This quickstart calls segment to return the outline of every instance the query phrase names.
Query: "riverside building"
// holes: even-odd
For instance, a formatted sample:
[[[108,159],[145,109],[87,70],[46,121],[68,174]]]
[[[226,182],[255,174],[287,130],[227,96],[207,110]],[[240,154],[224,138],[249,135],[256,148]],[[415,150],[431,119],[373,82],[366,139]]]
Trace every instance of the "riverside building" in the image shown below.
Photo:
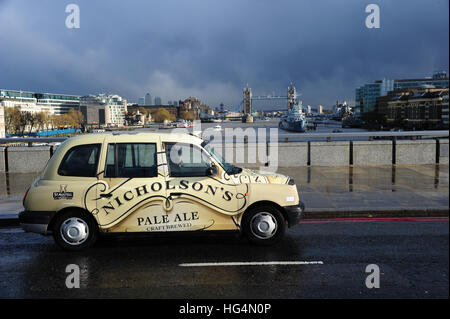
[[[59,115],[68,113],[70,109],[78,109],[80,104],[80,96],[63,94],[47,93],[40,93],[17,90],[8,90],[0,89],[0,107],[16,107],[23,111],[34,113],[41,112],[47,112],[51,114]]]
[[[18,108],[20,111],[34,113],[44,112],[53,115],[60,115],[68,113],[70,109],[74,109],[78,110],[80,103],[80,96],[63,94],[29,92],[31,91],[14,90],[0,89],[0,137],[5,137],[5,121],[4,117],[5,113],[5,108]]]
[[[360,114],[375,111],[378,97],[387,96],[388,92],[401,89],[423,88],[421,89],[430,88],[449,88],[449,81],[446,72],[436,72],[432,77],[428,77],[416,79],[407,79],[387,80],[385,79],[366,84],[356,89],[355,94],[355,113]]]
[[[122,126],[125,122],[125,115],[127,111],[127,101],[118,95],[112,95],[100,94],[98,95],[90,95],[81,97],[80,102],[80,110],[84,117],[86,124],[91,125]]]
[[[400,89],[390,92],[387,96],[379,98],[377,102],[377,111],[385,116],[387,124],[391,126],[401,126],[413,129],[425,129],[448,128],[448,88],[442,89],[431,88],[425,89],[420,89],[414,88],[412,89]]]

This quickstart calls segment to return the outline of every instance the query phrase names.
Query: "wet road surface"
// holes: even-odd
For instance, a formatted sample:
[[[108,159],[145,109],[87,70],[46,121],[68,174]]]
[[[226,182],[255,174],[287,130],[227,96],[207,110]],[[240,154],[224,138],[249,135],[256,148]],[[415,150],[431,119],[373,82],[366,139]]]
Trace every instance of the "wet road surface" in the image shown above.
[[[17,228],[0,229],[0,298],[245,298],[449,298],[449,253],[448,218],[439,218],[434,220],[357,222],[350,220],[309,221],[287,230],[286,239],[271,247],[260,247],[251,245],[234,234],[182,236],[123,237],[105,238],[94,247],[84,252],[64,252],[55,245],[52,238],[24,232]],[[65,271],[68,264],[77,264],[80,268],[80,288],[68,289],[65,284],[68,275]],[[368,264],[377,264],[380,270],[380,288],[367,289],[365,283],[368,274],[365,270]]]

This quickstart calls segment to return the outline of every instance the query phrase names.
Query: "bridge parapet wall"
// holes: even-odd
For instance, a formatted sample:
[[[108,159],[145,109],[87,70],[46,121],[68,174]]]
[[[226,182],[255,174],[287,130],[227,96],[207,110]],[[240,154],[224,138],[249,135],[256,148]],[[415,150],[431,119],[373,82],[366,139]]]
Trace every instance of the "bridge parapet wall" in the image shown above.
[[[449,150],[449,139],[442,138],[440,139],[404,140],[392,141],[387,140],[379,141],[341,141],[319,142],[286,142],[259,144],[253,143],[246,143],[228,144],[217,150],[231,163],[238,166],[257,169],[266,167],[271,170],[281,167],[324,166],[361,166],[384,165],[448,164]],[[42,171],[54,150],[54,146],[41,146],[37,147],[0,147],[0,172],[23,173],[29,173]]]

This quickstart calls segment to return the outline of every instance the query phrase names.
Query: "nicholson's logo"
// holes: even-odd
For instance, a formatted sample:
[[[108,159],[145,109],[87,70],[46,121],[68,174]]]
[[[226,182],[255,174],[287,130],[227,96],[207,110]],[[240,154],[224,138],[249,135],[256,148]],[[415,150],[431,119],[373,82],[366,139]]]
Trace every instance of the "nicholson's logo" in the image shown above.
[[[155,182],[151,184],[145,184],[128,190],[123,193],[119,191],[117,195],[109,193],[110,196],[100,195],[99,199],[103,197],[112,197],[106,204],[102,205],[100,211],[103,211],[107,215],[122,206],[129,206],[129,204],[144,198],[151,198],[152,196],[163,197],[167,200],[172,200],[176,197],[185,196],[207,202],[211,204],[211,202],[223,201],[228,202],[235,196],[235,192],[230,190],[235,188],[234,185],[223,185],[217,186],[203,183],[198,181],[192,182],[188,180],[180,180],[178,184],[173,184],[172,181],[160,182]],[[167,196],[155,195],[162,190],[167,191]]]

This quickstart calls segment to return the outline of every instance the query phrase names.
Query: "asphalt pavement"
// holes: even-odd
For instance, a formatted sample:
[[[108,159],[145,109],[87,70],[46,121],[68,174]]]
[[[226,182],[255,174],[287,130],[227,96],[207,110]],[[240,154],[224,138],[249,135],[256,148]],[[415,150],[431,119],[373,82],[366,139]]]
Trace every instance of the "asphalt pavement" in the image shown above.
[[[188,234],[156,236],[126,236],[105,238],[87,251],[73,253],[63,251],[55,245],[52,238],[25,232],[17,228],[0,228],[0,298],[181,298],[185,299],[208,298],[439,298],[449,298],[449,233],[448,217],[433,218],[397,219],[338,219],[305,221],[287,231],[285,239],[274,246],[266,247],[255,246],[233,234],[200,234],[194,237]],[[67,265],[77,265],[80,270],[80,288],[67,288],[66,281],[71,272],[66,272]],[[367,288],[366,283],[372,271],[366,272],[369,265],[377,265],[379,272],[379,288]]]

